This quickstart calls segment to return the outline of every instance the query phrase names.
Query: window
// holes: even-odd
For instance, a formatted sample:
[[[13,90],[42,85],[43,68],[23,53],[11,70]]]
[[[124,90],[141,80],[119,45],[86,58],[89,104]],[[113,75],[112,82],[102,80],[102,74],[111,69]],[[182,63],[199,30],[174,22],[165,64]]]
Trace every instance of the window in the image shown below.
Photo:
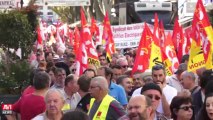
[[[53,15],[53,12],[48,12],[47,15]]]

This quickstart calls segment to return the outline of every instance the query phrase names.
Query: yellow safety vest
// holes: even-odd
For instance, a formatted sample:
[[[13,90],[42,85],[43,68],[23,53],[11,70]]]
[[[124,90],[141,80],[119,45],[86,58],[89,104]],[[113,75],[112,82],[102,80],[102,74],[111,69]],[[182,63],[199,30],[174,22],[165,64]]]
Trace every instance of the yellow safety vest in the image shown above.
[[[115,99],[107,94],[103,99],[99,107],[94,116],[92,120],[106,120],[106,116],[111,102],[114,100],[115,100]],[[89,114],[92,107],[94,103],[95,99],[93,97],[90,101],[90,105],[88,114]]]

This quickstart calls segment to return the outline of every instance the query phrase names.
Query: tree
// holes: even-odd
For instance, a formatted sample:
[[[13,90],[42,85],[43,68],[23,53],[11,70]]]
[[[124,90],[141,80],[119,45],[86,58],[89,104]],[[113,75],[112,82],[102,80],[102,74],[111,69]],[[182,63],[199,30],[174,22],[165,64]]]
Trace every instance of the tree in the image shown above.
[[[98,21],[103,21],[104,16],[106,12],[106,11],[110,14],[112,6],[115,4],[114,0],[91,0],[91,6],[84,6],[83,8],[85,12],[85,14],[88,20],[90,20],[93,15]],[[80,19],[80,7],[78,6],[71,6],[69,7],[52,7],[52,10],[58,14],[61,18],[63,22],[67,22],[71,24],[72,23],[78,22]]]
[[[30,52],[31,46],[35,39],[35,34],[33,33],[31,24],[29,23],[27,14],[24,14],[19,11],[15,10],[11,11],[5,11],[0,13],[0,34],[1,38],[0,39],[0,46],[1,48],[5,48],[7,50],[10,48],[16,49],[21,48],[24,56],[22,57],[26,57],[29,52]]]

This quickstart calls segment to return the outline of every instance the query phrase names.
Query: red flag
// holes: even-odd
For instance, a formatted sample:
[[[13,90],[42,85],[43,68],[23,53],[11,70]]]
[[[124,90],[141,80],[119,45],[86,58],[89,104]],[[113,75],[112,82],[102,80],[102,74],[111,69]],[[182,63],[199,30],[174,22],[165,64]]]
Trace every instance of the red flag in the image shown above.
[[[165,56],[163,57],[163,61],[167,70],[165,71],[167,71],[167,75],[171,75],[175,72],[177,71],[179,64],[177,57],[176,52],[174,48],[173,41],[172,43],[172,38],[170,33],[168,33],[167,38],[165,41],[163,49],[162,48],[163,53]]]
[[[106,49],[105,47],[106,51],[106,55],[108,56],[106,56],[111,62],[112,58],[111,57],[114,52],[115,54],[115,48],[114,41],[111,28],[110,22],[108,17],[108,13],[106,13],[106,15],[104,19],[104,22],[103,27],[104,25],[103,31],[103,35],[102,37],[103,41],[106,41],[106,46],[105,44]]]
[[[80,45],[80,39],[81,41],[80,34],[78,27],[75,27],[74,31],[74,35],[73,48],[75,54],[78,54],[78,50]]]
[[[88,63],[91,64],[92,64],[98,67],[100,66],[100,62],[99,61],[97,52],[93,41],[92,36],[90,30],[88,25],[87,27],[87,23],[82,7],[81,9],[81,15],[82,31],[81,30],[82,38],[82,42],[84,42],[86,49],[88,57]]]
[[[180,39],[180,35],[179,30],[180,32],[180,26],[178,22],[178,20],[176,17],[173,30],[172,40],[176,51],[178,50],[179,46]]]
[[[81,15],[81,26],[83,27],[87,25],[86,17],[85,16],[83,8],[81,6],[81,11],[80,9]]]
[[[136,55],[135,63],[132,70],[132,74],[134,74],[134,72],[138,71],[143,72],[147,69],[149,68],[149,64],[148,64],[149,62],[151,50],[151,45],[153,38],[153,36],[149,28],[145,22],[145,25],[141,38],[138,48]]]
[[[41,45],[42,45],[42,39],[40,27],[37,27],[37,43]]]
[[[92,17],[91,22],[91,33],[94,37],[95,45],[97,41],[98,43],[100,33],[99,32],[99,27],[98,27],[95,19],[93,18],[95,17]]]
[[[179,61],[180,62],[182,58],[182,56],[186,54],[185,50],[186,44],[186,38],[184,36],[183,30],[181,26],[179,24],[177,19],[176,19],[173,32],[172,38],[176,52],[177,52],[177,56]]]
[[[187,31],[185,31],[186,42],[185,53],[188,54],[189,54],[191,44],[190,37],[190,33]]]
[[[159,32],[159,39],[161,44],[160,45],[162,48],[164,44],[166,38],[164,28],[163,21],[160,21],[160,24],[159,29],[160,27]]]
[[[79,44],[78,51],[77,49],[78,53],[76,55],[76,70],[75,74],[79,75],[79,76],[83,74],[84,70],[86,70],[88,67],[88,58],[86,50],[86,47],[83,41],[82,40]]]
[[[154,35],[154,42],[158,47],[160,45],[160,41],[159,40],[160,36],[159,31],[160,33],[159,28],[159,21],[157,13],[155,13],[155,17],[154,26],[153,37]]]
[[[212,54],[213,50],[212,46],[213,42],[213,32],[212,27],[210,23],[206,12],[204,6],[202,2],[202,0],[198,0],[196,6],[192,23],[192,28],[197,27],[198,31],[199,31],[202,42],[202,46],[204,55],[204,58],[206,62],[206,67],[208,68],[212,68]]]

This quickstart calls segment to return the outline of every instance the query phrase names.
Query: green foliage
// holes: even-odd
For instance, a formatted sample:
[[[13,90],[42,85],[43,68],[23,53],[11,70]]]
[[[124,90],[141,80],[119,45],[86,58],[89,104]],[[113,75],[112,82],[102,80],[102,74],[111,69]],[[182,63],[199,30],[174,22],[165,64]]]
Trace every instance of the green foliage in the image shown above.
[[[21,10],[22,13],[27,15],[27,18],[29,23],[32,27],[32,30],[31,28],[32,32],[36,31],[36,28],[38,24],[37,16],[37,12],[38,6],[34,5],[34,3],[32,2],[30,3],[28,3],[30,4],[26,7],[22,9]]]
[[[29,83],[30,77],[30,66],[28,62],[23,60],[17,60],[15,61],[9,62],[4,61],[0,62],[0,87],[2,91],[0,91],[0,93],[16,94],[20,94],[22,89],[26,87]]]
[[[12,48],[16,49],[18,48],[22,48],[23,55],[27,55],[30,51],[30,48],[32,44],[34,41],[35,35],[32,30],[32,26],[30,25],[26,14],[21,13],[20,11],[14,10],[12,11],[4,12],[0,13],[0,37],[1,35],[0,42],[0,47],[5,48]]]
[[[76,7],[71,6],[69,7],[52,7],[51,9],[57,14],[58,14],[63,22],[68,22],[70,25],[70,23],[74,23],[75,21],[75,19],[78,13],[79,16],[80,12],[77,13],[76,8]]]

